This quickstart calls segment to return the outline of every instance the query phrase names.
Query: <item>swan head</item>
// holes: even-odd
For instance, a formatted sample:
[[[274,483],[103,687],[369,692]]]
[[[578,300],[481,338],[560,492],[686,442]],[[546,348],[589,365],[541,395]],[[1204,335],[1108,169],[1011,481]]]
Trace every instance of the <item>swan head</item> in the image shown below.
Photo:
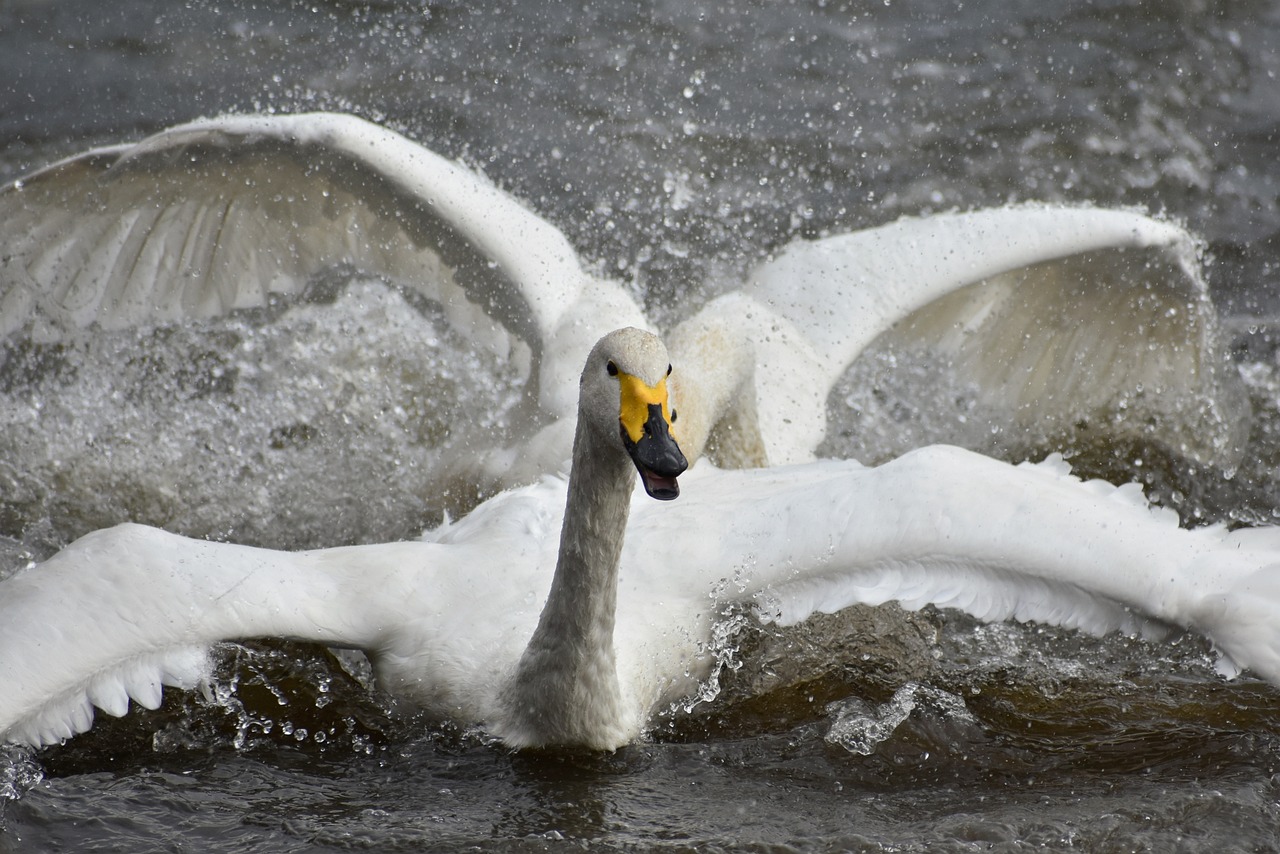
[[[609,333],[596,344],[587,360],[580,386],[579,424],[596,433],[595,438],[607,446],[615,446],[628,455],[638,472],[647,493],[660,500],[672,500],[680,494],[677,479],[689,465],[671,430],[676,414],[670,410],[666,380],[672,369],[666,347],[656,335],[634,328],[625,328]]]

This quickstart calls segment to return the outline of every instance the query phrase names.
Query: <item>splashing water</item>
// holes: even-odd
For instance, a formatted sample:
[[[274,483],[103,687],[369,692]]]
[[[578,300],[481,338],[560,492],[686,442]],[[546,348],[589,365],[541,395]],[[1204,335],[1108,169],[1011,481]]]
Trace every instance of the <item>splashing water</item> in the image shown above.
[[[36,752],[29,747],[14,745],[0,746],[0,801],[18,799],[44,779],[44,770],[36,758]]]
[[[499,442],[521,397],[522,377],[493,354],[467,340],[431,311],[378,282],[352,281],[328,301],[302,301],[198,323],[91,335],[56,344],[7,342],[0,355],[0,521],[15,538],[45,518],[72,535],[130,519],[187,534],[275,547],[296,548],[412,537],[453,504],[467,507],[478,499],[474,486],[456,495],[430,471],[453,451],[466,452],[469,441]]]
[[[891,738],[901,725],[913,715],[925,715],[948,721],[954,721],[977,726],[978,722],[968,710],[962,698],[938,688],[915,682],[908,682],[896,691],[890,701],[874,707],[859,699],[851,699],[830,704],[827,710],[834,719],[825,737],[826,742],[862,756],[872,755],[880,744]]]

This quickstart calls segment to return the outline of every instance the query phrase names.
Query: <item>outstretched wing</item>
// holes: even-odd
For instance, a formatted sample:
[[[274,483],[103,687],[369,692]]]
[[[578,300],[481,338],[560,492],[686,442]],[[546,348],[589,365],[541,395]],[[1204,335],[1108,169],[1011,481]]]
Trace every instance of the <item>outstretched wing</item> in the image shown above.
[[[1226,363],[1216,316],[1200,271],[1195,241],[1179,226],[1127,211],[1039,206],[1024,206],[902,220],[885,226],[789,246],[775,259],[756,269],[745,291],[708,306],[708,312],[754,317],[740,323],[756,347],[757,376],[776,378],[767,389],[757,386],[755,406],[767,457],[772,464],[809,459],[823,439],[828,392],[855,359],[883,335],[887,346],[922,349],[933,362],[948,363],[1007,419],[1007,432],[1047,435],[1069,431],[1083,421],[1103,436],[1154,438],[1173,450],[1203,461],[1228,464],[1239,458],[1246,436],[1248,407],[1237,377]],[[789,405],[778,405],[777,390],[789,397]]]
[[[37,745],[55,743],[90,728],[95,706],[117,716],[125,713],[131,700],[147,708],[158,708],[163,684],[191,689],[207,676],[209,647],[220,641],[272,636],[378,651],[403,629],[402,613],[408,587],[419,583],[426,560],[441,549],[419,542],[295,554],[187,539],[145,526],[125,525],[88,534],[39,566],[22,571],[4,582],[0,615],[0,739]]]
[[[643,544],[664,531],[688,529],[675,548],[692,579],[668,578],[694,601],[705,601],[709,589],[718,600],[752,602],[762,620],[794,625],[815,612],[831,613],[857,603],[875,605],[894,600],[911,609],[928,604],[959,609],[987,622],[1014,619],[1070,627],[1097,635],[1117,630],[1159,636],[1171,625],[1193,629],[1214,641],[1224,673],[1248,667],[1280,686],[1280,530],[1179,529],[1175,512],[1148,506],[1136,484],[1124,487],[1073,478],[1061,460],[1015,466],[956,448],[932,445],[874,469],[851,462],[824,461],[801,466],[686,476],[686,506],[640,513],[628,533],[628,554],[642,574],[649,565]]]
[[[586,276],[563,234],[486,180],[395,133],[351,116],[335,114],[226,117],[175,127],[134,145],[98,149],[51,166],[0,189],[0,336],[23,328],[39,338],[94,324],[106,328],[210,316],[236,308],[263,305],[274,294],[297,293],[323,271],[344,266],[387,279],[439,304],[455,327],[500,351],[513,347],[502,328],[524,343],[554,376],[543,376],[543,403],[558,416],[572,413],[576,373],[592,342],[611,327],[644,323],[638,308],[621,287]]]
[[[1174,513],[1148,508],[1136,488],[1073,479],[1061,463],[1013,466],[954,448],[934,446],[875,469],[837,460],[775,469],[693,472],[681,502],[637,504],[624,549],[616,633],[619,673],[637,696],[668,701],[696,675],[697,655],[706,656],[718,603],[747,600],[765,620],[793,624],[814,613],[895,600],[911,608],[928,603],[957,608],[985,620],[1035,620],[1098,634],[1114,630],[1156,632],[1166,623],[1200,631],[1215,643],[1225,673],[1247,666],[1280,685],[1280,531],[1178,528]],[[6,581],[0,611],[0,738],[39,744],[61,740],[89,727],[95,706],[119,714],[133,700],[154,707],[162,684],[193,685],[205,674],[207,646],[223,639],[282,636],[372,651],[380,678],[422,705],[476,721],[492,708],[499,674],[518,657],[537,616],[555,546],[555,512],[562,489],[505,498],[531,502],[532,515],[504,504],[431,542],[287,553],[189,540],[141,526],[122,526],[85,537],[49,560]]]

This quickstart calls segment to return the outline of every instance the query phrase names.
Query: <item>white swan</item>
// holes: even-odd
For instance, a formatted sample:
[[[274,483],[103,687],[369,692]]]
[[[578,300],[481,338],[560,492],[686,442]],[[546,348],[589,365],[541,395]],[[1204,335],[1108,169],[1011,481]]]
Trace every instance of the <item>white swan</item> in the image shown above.
[[[472,454],[452,463],[464,481],[511,487],[560,468],[570,451],[577,373],[590,343],[615,326],[648,326],[626,287],[585,273],[563,234],[486,180],[399,135],[350,115],[319,114],[224,117],[175,127],[136,144],[90,151],[18,180],[0,192],[0,335],[18,332],[40,340],[86,326],[110,328],[210,316],[303,290],[316,275],[333,266],[349,266],[398,284],[439,305],[456,329],[517,365],[539,410],[510,448],[475,440]],[[1047,207],[1024,207],[908,220],[859,233],[794,244],[756,270],[744,287],[716,298],[669,336],[674,356],[700,384],[696,389],[673,388],[691,458],[700,455],[706,437],[726,463],[776,464],[809,460],[825,435],[827,394],[846,368],[877,336],[908,322],[991,397],[1007,401],[1011,427],[1068,433],[1083,420],[1098,434],[1158,431],[1156,439],[1195,459],[1229,465],[1239,453],[1247,420],[1234,376],[1223,368],[1214,312],[1199,273],[1194,243],[1182,229],[1131,212]],[[1030,342],[1011,353],[1008,341]],[[428,469],[427,484],[444,473]]]
[[[649,333],[621,329],[594,347],[583,370],[573,469],[567,486],[559,479],[500,495],[426,541],[289,553],[192,540],[132,524],[88,535],[47,561],[0,584],[0,738],[37,745],[57,742],[91,726],[94,706],[121,715],[131,699],[155,707],[163,683],[191,687],[205,675],[207,646],[222,639],[277,635],[365,649],[383,688],[444,718],[482,724],[513,746],[574,744],[609,750],[640,736],[650,715],[692,692],[709,667],[711,629],[723,603],[753,604],[761,619],[789,623],[861,602],[938,603],[988,619],[1036,620],[1092,631],[1159,631],[1163,624],[1191,627],[1212,639],[1226,673],[1245,666],[1280,685],[1280,530],[1178,529],[1173,513],[1147,508],[1139,490],[1078,482],[1060,464],[1012,466],[954,448],[930,447],[875,469],[844,461],[726,473],[704,465],[685,478],[685,497],[661,506],[638,497],[627,522],[638,468],[651,495],[670,499],[683,462],[668,434],[667,352]]]

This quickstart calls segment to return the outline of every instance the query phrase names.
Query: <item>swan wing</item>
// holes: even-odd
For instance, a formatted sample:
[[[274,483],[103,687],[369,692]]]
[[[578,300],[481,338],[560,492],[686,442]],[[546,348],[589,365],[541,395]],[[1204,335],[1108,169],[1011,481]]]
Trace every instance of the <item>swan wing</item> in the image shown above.
[[[297,293],[324,271],[347,266],[405,287],[442,306],[451,323],[500,352],[512,345],[498,329],[514,334],[544,360],[543,402],[554,414],[572,415],[578,369],[591,343],[608,328],[644,322],[636,305],[619,286],[587,276],[563,234],[484,178],[391,131],[348,115],[320,113],[283,116],[255,115],[198,121],[167,130],[136,144],[99,149],[48,167],[0,189],[0,336],[22,329],[45,339],[89,324],[112,328],[216,315],[233,309],[264,305],[273,295]]]
[[[1136,484],[1122,487],[1074,478],[1060,459],[1015,466],[950,446],[930,446],[873,469],[843,460],[763,470],[715,472],[686,477],[687,504],[665,519],[648,510],[634,519],[628,534],[628,554],[637,573],[666,574],[667,597],[682,596],[694,623],[716,613],[715,602],[749,601],[763,621],[794,624],[817,612],[831,613],[858,603],[898,602],[909,609],[929,604],[959,609],[985,621],[1020,620],[1070,627],[1096,635],[1118,630],[1160,637],[1171,625],[1199,631],[1215,643],[1223,673],[1248,667],[1280,685],[1280,532],[1269,530],[1181,529],[1174,512],[1148,506]],[[647,555],[645,542],[665,542],[666,548]],[[655,615],[640,612],[637,622],[652,621]]]
[[[418,603],[424,612],[439,604],[423,587],[435,582],[427,571],[451,560],[441,548],[421,542],[292,553],[187,539],[142,525],[123,525],[84,536],[44,563],[22,571],[4,582],[0,612],[0,738],[37,745],[55,743],[91,727],[95,706],[117,716],[125,713],[131,700],[149,709],[159,706],[163,684],[192,689],[208,676],[210,646],[221,641],[262,637],[283,637],[367,650],[376,655],[394,655],[408,634],[430,631],[429,613],[409,614],[405,603]]]
[[[1172,512],[1148,508],[1138,488],[1077,481],[1061,462],[1013,466],[958,449],[933,445],[874,469],[841,460],[762,470],[722,472],[708,466],[686,478],[685,498],[667,506],[638,499],[622,558],[615,642],[623,690],[643,711],[685,695],[712,653],[715,621],[725,603],[745,601],[765,620],[788,624],[858,603],[953,606],[984,620],[1034,620],[1099,634],[1114,630],[1154,634],[1171,624],[1202,632],[1217,646],[1223,673],[1247,667],[1280,685],[1280,533],[1274,530],[1180,529]],[[496,693],[527,641],[547,592],[555,551],[563,485],[555,482],[499,497],[463,522],[434,533],[434,541],[290,553],[190,540],[141,526],[122,526],[86,536],[43,564],[4,581],[0,622],[0,738],[34,744],[57,742],[91,726],[94,707],[121,714],[131,701],[155,707],[163,684],[191,687],[207,675],[206,649],[220,640],[266,636],[288,637],[367,650],[384,685],[419,704],[468,721],[485,721],[497,706]]]
[[[948,362],[992,404],[1009,413],[1013,427],[1045,433],[1068,432],[1082,420],[1104,433],[1143,435],[1155,421],[1168,447],[1203,461],[1231,464],[1244,445],[1248,408],[1237,377],[1227,369],[1216,316],[1200,269],[1197,244],[1183,228],[1130,211],[1042,206],[1021,206],[903,220],[877,228],[792,245],[755,271],[744,293],[755,316],[768,320],[754,335],[758,368],[788,379],[780,383],[795,400],[788,406],[764,405],[775,389],[757,389],[756,410],[771,463],[808,460],[825,434],[826,399],[833,385],[859,355],[886,332],[901,347],[925,347],[932,362]]]

